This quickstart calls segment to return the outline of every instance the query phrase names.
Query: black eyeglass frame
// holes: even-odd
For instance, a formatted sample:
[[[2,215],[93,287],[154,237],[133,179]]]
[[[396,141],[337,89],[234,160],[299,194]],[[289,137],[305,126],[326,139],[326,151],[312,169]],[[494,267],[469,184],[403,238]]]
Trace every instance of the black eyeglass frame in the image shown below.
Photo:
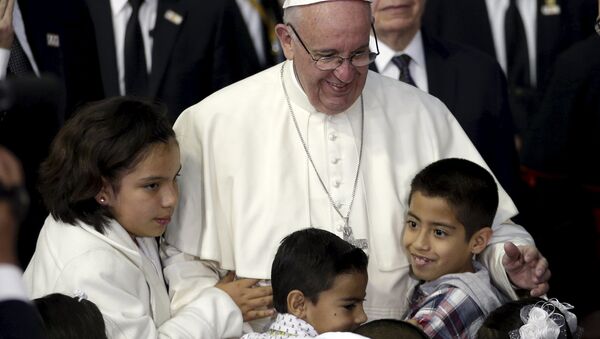
[[[369,51],[368,54],[369,58],[369,62],[367,64],[358,66],[353,63],[354,58],[358,55],[363,55],[367,53],[356,53],[348,57],[344,57],[339,55],[315,57],[311,51],[307,47],[291,23],[285,24],[290,27],[300,43],[303,47],[307,53],[315,63],[316,67],[324,71],[331,71],[336,69],[342,65],[346,59],[351,65],[355,67],[363,67],[368,65],[375,61],[376,57],[380,54],[375,30],[373,22],[371,24],[371,28],[374,36],[376,48],[376,52]],[[328,68],[324,69],[319,66],[319,61],[325,58],[332,59],[337,59],[338,61],[337,66],[333,68]]]

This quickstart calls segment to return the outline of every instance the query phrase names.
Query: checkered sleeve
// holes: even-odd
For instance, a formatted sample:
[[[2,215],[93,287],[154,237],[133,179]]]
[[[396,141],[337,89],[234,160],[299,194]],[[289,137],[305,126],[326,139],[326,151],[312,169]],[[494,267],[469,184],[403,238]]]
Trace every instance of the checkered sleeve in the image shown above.
[[[466,294],[461,290],[454,287],[446,287],[437,291],[429,297],[424,302],[412,317],[417,320],[420,325],[429,337],[433,339],[468,338],[474,338],[477,330],[481,325],[484,318],[484,314],[475,302]]]

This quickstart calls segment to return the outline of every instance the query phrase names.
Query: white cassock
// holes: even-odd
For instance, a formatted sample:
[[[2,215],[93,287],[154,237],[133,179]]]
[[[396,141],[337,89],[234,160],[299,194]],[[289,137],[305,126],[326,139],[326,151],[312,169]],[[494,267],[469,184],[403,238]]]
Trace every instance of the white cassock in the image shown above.
[[[365,310],[370,320],[381,318],[401,318],[406,308],[409,294],[416,281],[409,276],[409,262],[400,243],[411,180],[418,171],[433,161],[450,157],[466,158],[488,168],[454,117],[439,100],[413,87],[369,71],[362,98],[364,102],[364,131],[361,127],[361,101],[360,97],[345,113],[326,115],[314,109],[295,78],[292,61],[287,61],[221,90],[183,112],[174,126],[181,149],[180,205],[165,235],[169,244],[165,275],[170,285],[174,310],[192,300],[198,291],[216,283],[214,268],[233,270],[241,277],[269,279],[272,260],[281,239],[293,231],[310,226],[322,228],[342,236],[343,220],[334,209],[311,164],[293,122],[282,85],[283,80],[301,132],[319,175],[344,216],[350,204],[362,136],[363,152],[356,195],[349,219],[355,238],[368,239],[369,273]],[[499,188],[500,202],[495,221],[493,243],[513,240],[517,244],[534,243],[526,230],[508,221],[518,211],[505,191]],[[503,249],[501,244],[488,247],[485,260],[498,285],[512,291],[501,264]],[[192,259],[191,255],[211,262],[208,267]],[[177,254],[178,249],[188,255]]]

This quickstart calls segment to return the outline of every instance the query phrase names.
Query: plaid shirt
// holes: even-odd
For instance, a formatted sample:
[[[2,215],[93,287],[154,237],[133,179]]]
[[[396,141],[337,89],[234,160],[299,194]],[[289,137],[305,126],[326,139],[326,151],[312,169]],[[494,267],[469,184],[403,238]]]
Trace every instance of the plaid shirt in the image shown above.
[[[483,322],[485,315],[476,303],[463,291],[455,287],[448,285],[444,285],[429,295],[425,295],[420,288],[420,286],[416,288],[411,299],[409,315],[406,319],[416,319],[419,324],[430,338],[435,339],[466,338],[476,338],[476,333]]]

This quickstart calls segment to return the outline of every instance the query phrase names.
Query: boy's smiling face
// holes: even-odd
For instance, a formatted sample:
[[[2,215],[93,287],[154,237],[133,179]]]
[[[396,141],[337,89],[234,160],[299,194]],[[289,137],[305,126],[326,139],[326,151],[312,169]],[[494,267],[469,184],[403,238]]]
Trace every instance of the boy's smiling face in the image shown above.
[[[420,280],[431,281],[436,279],[443,275],[453,273],[473,272],[472,260],[473,250],[473,240],[477,235],[472,236],[470,241],[466,239],[465,227],[458,220],[453,210],[446,200],[440,197],[428,197],[417,191],[412,194],[403,235],[403,244],[409,257],[413,274]]]

